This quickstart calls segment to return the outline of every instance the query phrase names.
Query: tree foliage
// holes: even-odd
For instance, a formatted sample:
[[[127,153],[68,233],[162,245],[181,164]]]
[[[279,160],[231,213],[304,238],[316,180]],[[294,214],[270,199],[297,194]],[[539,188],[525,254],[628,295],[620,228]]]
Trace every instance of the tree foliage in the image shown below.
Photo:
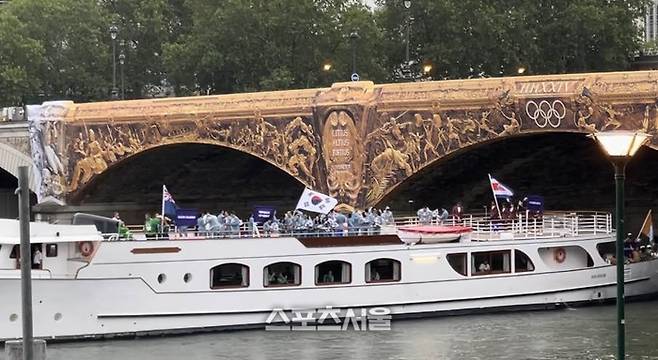
[[[379,0],[376,8],[370,9],[357,0],[14,0],[0,7],[0,102],[2,106],[55,99],[71,99],[79,102],[109,99],[112,83],[112,42],[108,31],[111,24],[118,26],[117,53],[125,53],[126,94],[130,98],[149,96],[149,89],[173,86],[177,95],[238,92],[327,86],[336,81],[348,81],[352,70],[352,51],[355,50],[356,70],[362,79],[380,82],[399,80],[396,71],[405,61],[405,34],[410,23],[410,58],[418,63],[432,62],[434,79],[511,75],[524,66],[531,74],[624,70],[641,47],[638,19],[642,19],[648,0],[518,0],[496,1],[470,0],[412,0],[411,9],[404,9],[402,0]],[[121,67],[117,65],[117,87],[120,83]],[[329,71],[322,70],[327,63],[332,65]],[[349,37],[355,31],[359,38]]]
[[[85,0],[46,0],[42,1],[24,0],[15,0],[2,7],[2,14],[19,22],[20,26],[3,34],[0,42],[10,41],[15,42],[11,37],[18,36],[22,44],[34,44],[33,54],[39,54],[33,57],[28,64],[14,60],[15,66],[24,66],[29,70],[28,81],[32,86],[27,92],[14,95],[33,102],[39,98],[70,99],[78,101],[86,101],[106,98],[108,85],[106,69],[111,69],[109,65],[108,48],[109,40],[106,35],[107,16],[95,3]]]
[[[299,88],[322,85],[343,76],[344,81],[350,77],[346,65],[351,57],[349,33],[359,30],[362,41],[358,41],[360,66],[366,78],[381,78],[384,72],[380,62],[381,56],[370,56],[376,53],[379,31],[374,22],[374,15],[357,1],[319,0],[230,0],[219,2],[211,0],[188,0],[194,21],[190,32],[165,47],[165,58],[171,77],[180,88],[189,92],[225,93],[229,92]],[[326,60],[335,65],[332,72],[323,75],[321,66]]]
[[[627,69],[630,61],[640,46],[640,28],[636,20],[642,18],[647,5],[647,0],[612,1],[608,0],[525,0],[492,1],[470,0],[413,0],[410,10],[403,9],[401,0],[381,0],[383,30],[393,48],[389,49],[389,67],[401,61],[403,48],[395,45],[395,38],[400,44],[406,18],[412,17],[412,56],[419,61],[426,60],[434,62],[436,78],[456,78],[511,75],[521,66],[536,74],[616,70]]]

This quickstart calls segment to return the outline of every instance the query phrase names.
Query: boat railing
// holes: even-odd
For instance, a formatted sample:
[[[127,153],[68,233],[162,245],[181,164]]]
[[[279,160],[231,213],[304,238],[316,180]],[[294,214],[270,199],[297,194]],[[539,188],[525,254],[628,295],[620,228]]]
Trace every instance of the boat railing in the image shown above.
[[[610,213],[596,212],[551,212],[540,216],[532,216],[528,214],[520,214],[511,219],[484,219],[480,218],[475,220],[472,227],[473,231],[472,240],[500,240],[538,238],[573,237],[583,235],[612,234],[612,217]]]
[[[464,226],[472,228],[472,240],[496,240],[536,238],[549,238],[569,236],[576,236],[590,234],[609,234],[613,231],[612,226],[612,214],[603,212],[548,212],[539,216],[533,216],[528,211],[512,218],[502,219],[493,219],[482,214],[470,214],[460,217],[452,216],[445,219],[434,218],[428,221],[420,221],[418,217],[402,217],[396,219],[396,226],[425,225],[437,225]]]
[[[292,229],[266,230],[261,226],[251,227],[247,224],[243,224],[236,228],[226,228],[220,231],[188,230],[172,228],[167,232],[146,235],[136,227],[130,239],[121,238],[116,234],[104,234],[106,241],[121,240],[203,239],[249,238],[278,237],[320,237],[395,234],[397,228],[406,226],[425,225],[464,226],[472,229],[471,239],[475,241],[483,241],[538,238],[550,238],[585,235],[608,234],[612,233],[612,214],[603,212],[579,212],[548,212],[539,216],[533,216],[527,212],[508,219],[493,219],[483,214],[468,214],[461,217],[451,216],[445,219],[434,218],[429,221],[422,221],[417,217],[401,217],[395,218],[394,224],[378,226],[365,226],[334,229],[322,227],[311,229]]]
[[[246,238],[267,238],[290,237],[302,238],[315,237],[336,237],[378,235],[396,234],[395,226],[363,226],[334,229],[322,227],[311,229],[293,229],[267,230],[260,226],[252,228],[247,224],[243,224],[236,229],[224,229],[215,231],[207,230],[183,230],[172,227],[168,232],[145,234],[139,227],[135,227],[129,238],[121,237],[117,234],[103,234],[105,241],[128,240],[140,240],[195,239],[223,239]]]

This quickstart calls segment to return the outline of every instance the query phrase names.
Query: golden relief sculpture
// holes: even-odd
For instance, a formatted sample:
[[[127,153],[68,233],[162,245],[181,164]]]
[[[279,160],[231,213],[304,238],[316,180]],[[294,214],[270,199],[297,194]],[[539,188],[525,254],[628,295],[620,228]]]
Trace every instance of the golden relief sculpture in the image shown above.
[[[314,186],[314,173],[316,169],[318,153],[318,141],[310,125],[306,123],[302,117],[296,117],[291,120],[283,119],[276,121],[269,121],[262,116],[260,111],[256,111],[252,118],[241,120],[214,120],[208,117],[195,119],[191,121],[171,122],[152,120],[146,123],[123,123],[84,125],[82,129],[71,125],[67,130],[71,133],[78,131],[70,143],[68,151],[71,174],[68,184],[69,191],[74,192],[82,186],[117,162],[149,148],[176,143],[202,143],[215,144],[240,150],[261,158],[280,167],[310,186]]]
[[[343,203],[356,204],[362,185],[363,151],[360,145],[360,135],[350,114],[345,111],[332,111],[325,120],[322,137],[323,145],[323,154],[325,162],[327,187],[329,193]]]
[[[475,144],[530,132],[561,131],[588,133],[618,129],[639,129],[654,135],[653,144],[658,143],[658,72],[563,75],[376,85],[370,82],[336,83],[331,88],[173,99],[125,101],[83,104],[67,102],[45,103],[30,127],[32,156],[39,169],[40,181],[40,198],[49,197],[62,201],[72,198],[96,177],[122,161],[143,151],[168,144],[189,143],[213,144],[238,150],[264,160],[288,173],[307,186],[330,194],[343,203],[360,208],[375,205],[409,177],[447,155]]]

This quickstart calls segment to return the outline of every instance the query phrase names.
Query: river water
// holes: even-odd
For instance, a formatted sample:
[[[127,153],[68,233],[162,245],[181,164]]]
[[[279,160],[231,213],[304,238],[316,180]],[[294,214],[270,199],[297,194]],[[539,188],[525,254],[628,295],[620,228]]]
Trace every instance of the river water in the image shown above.
[[[616,351],[616,310],[614,304],[549,311],[529,311],[484,315],[444,317],[416,320],[393,320],[390,331],[289,332],[256,330],[166,337],[48,344],[48,360],[97,359],[101,360],[128,359],[152,360],[233,359],[378,359],[567,359],[613,359]],[[658,300],[627,304],[627,353],[630,359],[658,359]]]

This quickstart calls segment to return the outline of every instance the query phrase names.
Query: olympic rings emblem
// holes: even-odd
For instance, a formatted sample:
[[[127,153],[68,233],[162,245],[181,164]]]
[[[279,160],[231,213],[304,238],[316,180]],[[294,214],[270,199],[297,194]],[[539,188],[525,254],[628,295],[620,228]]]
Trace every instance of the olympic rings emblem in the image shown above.
[[[546,100],[542,100],[539,104],[532,100],[531,100],[526,103],[526,113],[535,123],[539,128],[543,128],[550,124],[551,127],[556,128],[560,126],[562,120],[566,115],[566,108],[561,100],[554,100],[552,103]]]

